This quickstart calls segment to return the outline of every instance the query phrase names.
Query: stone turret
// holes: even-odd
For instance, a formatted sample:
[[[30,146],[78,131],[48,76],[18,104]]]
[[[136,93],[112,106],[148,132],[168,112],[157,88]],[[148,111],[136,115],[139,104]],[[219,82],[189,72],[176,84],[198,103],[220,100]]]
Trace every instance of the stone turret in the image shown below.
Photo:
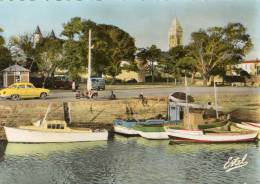
[[[43,35],[42,34],[39,26],[37,26],[33,36],[33,40],[34,46],[43,38]]]
[[[49,38],[54,39],[56,39],[56,36],[53,30],[52,30],[49,36]]]
[[[172,20],[171,26],[169,30],[169,49],[170,49],[179,45],[182,45],[183,43],[183,30],[180,23],[176,17]]]

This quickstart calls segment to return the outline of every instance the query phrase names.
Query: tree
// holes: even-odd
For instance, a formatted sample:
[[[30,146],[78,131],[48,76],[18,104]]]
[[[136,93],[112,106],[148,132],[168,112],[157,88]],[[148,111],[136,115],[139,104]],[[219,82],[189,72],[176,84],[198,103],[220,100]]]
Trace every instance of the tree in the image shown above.
[[[35,62],[36,52],[34,45],[33,39],[33,35],[29,33],[28,33],[18,36],[12,36],[9,42],[9,45],[12,55],[13,60],[17,63],[31,70],[31,72],[37,72],[38,70],[37,66]]]
[[[14,63],[13,62],[11,56],[10,50],[5,46],[5,41],[4,37],[0,34],[0,70],[2,70],[6,68],[10,65]],[[0,29],[0,33],[2,33],[4,31],[1,27]]]
[[[182,46],[177,46],[172,48],[167,52],[162,52],[161,55],[159,62],[159,66],[163,72],[164,71],[167,74],[169,74],[175,77],[175,79],[179,78],[180,77],[186,73],[191,72],[190,69],[191,69],[189,65],[187,64],[191,64],[189,60],[188,62],[186,56],[188,52],[186,47]]]
[[[161,50],[156,47],[156,45],[152,45],[149,49],[148,47],[148,58],[147,58],[150,64],[150,69],[152,78],[152,82],[154,82],[154,74],[155,70],[154,63],[159,61],[161,53]]]
[[[134,64],[131,65],[136,65],[137,67],[132,66],[134,67],[131,68],[137,68],[138,70],[138,74],[139,82],[145,82],[145,74],[148,72],[150,72],[152,77],[152,82],[154,82],[155,65],[154,67],[155,62],[157,62],[158,64],[161,54],[161,50],[156,47],[156,45],[152,45],[152,46],[145,48],[139,48],[136,54],[136,59]]]
[[[211,75],[212,75],[213,71],[222,66],[222,67],[226,68],[226,66],[233,64],[238,64],[249,50],[252,48],[252,44],[250,36],[246,32],[246,28],[242,24],[238,23],[231,23],[224,27],[213,27],[206,30],[200,30],[197,32],[192,33],[191,38],[191,42],[189,45],[189,56],[193,57],[195,62],[196,69],[200,72],[203,78],[203,84],[206,85],[209,80]]]
[[[102,24],[97,24],[90,20],[85,20],[78,17],[73,18],[67,23],[63,25],[64,29],[62,35],[68,38],[65,42],[66,55],[65,60],[67,60],[64,67],[70,68],[73,64],[75,62],[77,66],[81,64],[81,67],[76,67],[82,71],[82,67],[87,67],[88,44],[88,32],[90,28],[92,31],[92,44],[94,45],[94,49],[92,49],[92,58],[93,64],[92,66],[95,74],[100,76],[104,73],[112,76],[113,78],[121,72],[121,68],[120,64],[122,60],[133,60],[134,57],[135,47],[134,39],[127,33],[119,28],[115,26]],[[76,51],[72,52],[71,53],[71,49]],[[71,48],[74,47],[74,49]]]
[[[58,39],[45,38],[39,42],[36,47],[36,51],[37,53],[36,58],[37,62],[36,62],[39,69],[43,77],[44,77],[43,86],[44,88],[46,81],[46,79],[50,77],[53,79],[54,78],[54,74],[57,68],[59,68],[63,63],[63,41]]]

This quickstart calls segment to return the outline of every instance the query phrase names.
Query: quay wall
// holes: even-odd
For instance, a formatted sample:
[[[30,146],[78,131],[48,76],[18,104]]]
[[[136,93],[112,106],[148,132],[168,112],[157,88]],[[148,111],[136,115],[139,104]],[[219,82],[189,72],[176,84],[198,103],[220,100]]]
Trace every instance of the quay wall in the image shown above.
[[[70,122],[69,126],[74,127],[104,128],[108,129],[112,129],[112,121],[117,118],[130,119],[144,119],[155,118],[161,116],[165,117],[167,113],[167,102],[166,98],[161,98],[150,98],[146,101],[142,101],[138,99],[116,100],[89,100],[75,101],[67,102],[69,108],[70,114]],[[28,101],[12,102],[8,101],[8,102],[0,104],[0,126],[6,126],[15,127],[23,125],[30,125],[40,119],[44,117],[45,114],[50,103],[52,104],[51,109],[46,119],[49,120],[64,120],[64,102],[39,101],[39,103],[35,101]],[[4,139],[3,133],[3,129],[0,127],[0,139]]]

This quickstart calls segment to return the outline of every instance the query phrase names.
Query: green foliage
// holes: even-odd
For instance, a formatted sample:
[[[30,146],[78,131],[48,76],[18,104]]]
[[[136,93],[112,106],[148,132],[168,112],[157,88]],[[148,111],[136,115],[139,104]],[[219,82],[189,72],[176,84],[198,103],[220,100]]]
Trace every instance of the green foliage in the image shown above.
[[[18,36],[14,36],[10,38],[9,44],[11,49],[12,55],[13,60],[20,65],[21,65],[29,69],[33,72],[38,71],[38,70],[37,66],[35,62],[36,52],[34,46],[33,39],[33,35],[29,33],[26,33],[26,34]]]
[[[67,23],[63,25],[64,29],[62,35],[68,38],[65,42],[65,62],[63,67],[69,69],[70,73],[77,73],[83,70],[81,69],[87,66],[88,44],[88,32],[90,28],[92,31],[92,43],[94,47],[92,50],[92,59],[93,63],[92,67],[96,75],[100,75],[104,73],[112,76],[113,78],[121,72],[121,68],[120,63],[123,60],[133,60],[134,57],[135,47],[134,39],[127,33],[119,28],[115,26],[102,24],[97,24],[90,20],[84,20],[80,18],[77,17],[73,18]]]
[[[0,46],[3,46],[5,43],[5,41],[2,35],[0,35]],[[2,33],[4,31],[0,26],[0,33]]]
[[[187,56],[188,52],[188,48],[183,46],[177,46],[175,47],[170,49],[168,52],[164,53],[161,54],[160,64],[159,66],[165,73],[173,75],[176,78],[178,78],[185,75],[189,76],[196,71],[195,68],[194,63],[195,65],[194,59],[191,57]]]
[[[58,39],[44,38],[37,44],[35,49],[37,54],[36,55],[36,62],[39,69],[44,77],[44,83],[46,79],[51,76],[53,79],[55,71],[55,70],[61,66],[62,66],[63,62],[63,41]]]
[[[5,41],[3,36],[1,34],[0,37],[0,70],[2,70],[8,67],[13,64],[15,63],[12,60],[10,50],[6,47],[5,46]],[[0,29],[0,33],[4,31],[1,27]]]
[[[2,70],[10,66],[11,65],[15,64],[14,63],[11,57],[11,53],[10,52],[6,47],[0,46],[0,70]]]
[[[240,63],[243,58],[248,51],[252,48],[252,42],[250,36],[246,32],[246,28],[242,24],[238,23],[231,23],[224,27],[213,27],[206,30],[200,30],[197,32],[192,33],[191,38],[192,41],[189,45],[189,55],[195,59],[195,65],[197,70],[202,74],[204,81],[205,86],[211,75],[215,74],[222,69],[226,69],[226,66],[232,64],[236,64]]]

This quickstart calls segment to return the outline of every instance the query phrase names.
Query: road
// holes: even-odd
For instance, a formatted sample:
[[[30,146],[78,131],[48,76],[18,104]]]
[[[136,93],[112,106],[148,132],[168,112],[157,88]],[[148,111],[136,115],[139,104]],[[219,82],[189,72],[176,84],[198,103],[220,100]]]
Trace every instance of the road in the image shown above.
[[[118,89],[114,90],[114,95],[115,93],[116,97],[120,99],[136,97],[141,93],[148,97],[153,96],[167,96],[172,93],[177,91],[181,91],[185,92],[185,88],[183,87],[172,87],[174,88],[166,87],[161,88],[159,87],[154,88],[152,87],[146,87],[148,88],[130,89]],[[217,90],[218,94],[224,94],[241,95],[260,94],[260,88],[238,87],[218,87]],[[75,99],[75,92],[73,92],[69,90],[52,90],[50,96],[45,100],[43,101],[78,101],[78,99]],[[214,89],[211,87],[190,87],[189,90],[191,95],[194,96],[201,95],[205,94],[214,95]],[[98,91],[99,95],[98,99],[102,100],[103,99],[108,99],[112,91],[108,90],[104,90],[106,91]],[[26,102],[39,102],[43,100],[36,99],[32,99],[30,100],[22,100],[18,101],[21,103]],[[0,104],[5,102],[11,102],[13,101],[7,100],[0,100]],[[85,100],[87,99],[83,99],[81,100]]]

